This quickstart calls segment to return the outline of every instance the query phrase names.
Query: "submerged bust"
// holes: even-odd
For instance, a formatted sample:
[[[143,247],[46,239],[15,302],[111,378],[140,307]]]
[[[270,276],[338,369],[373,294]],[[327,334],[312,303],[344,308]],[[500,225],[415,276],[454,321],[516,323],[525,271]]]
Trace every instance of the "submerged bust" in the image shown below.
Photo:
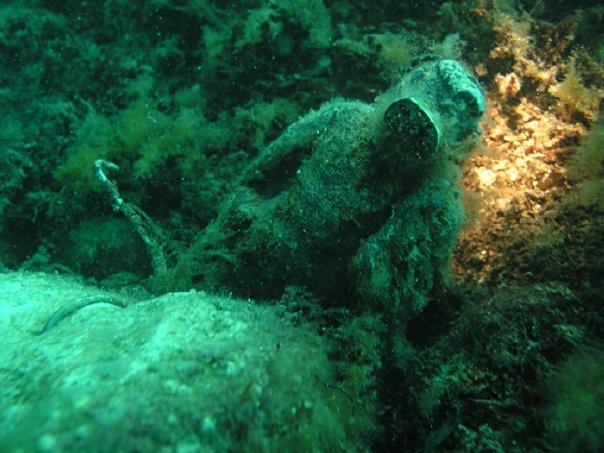
[[[216,219],[201,234],[174,272],[187,284],[210,290],[226,288],[241,296],[260,298],[278,298],[289,285],[304,287],[330,303],[347,304],[351,302],[386,304],[397,312],[420,309],[425,303],[427,295],[439,282],[443,266],[447,264],[462,217],[457,186],[458,174],[456,163],[451,159],[452,150],[475,132],[486,105],[480,87],[468,71],[456,61],[439,59],[420,62],[403,74],[401,80],[372,104],[337,99],[304,116],[261,152],[247,170],[238,187],[223,204]]]

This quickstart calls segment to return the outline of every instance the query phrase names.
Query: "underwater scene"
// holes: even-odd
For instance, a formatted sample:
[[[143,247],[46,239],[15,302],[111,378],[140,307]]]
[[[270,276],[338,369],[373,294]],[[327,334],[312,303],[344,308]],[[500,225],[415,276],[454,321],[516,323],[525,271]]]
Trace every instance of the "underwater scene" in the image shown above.
[[[597,1],[526,0],[376,1],[322,0],[97,0],[3,0],[0,5],[0,452],[604,452],[604,3]]]

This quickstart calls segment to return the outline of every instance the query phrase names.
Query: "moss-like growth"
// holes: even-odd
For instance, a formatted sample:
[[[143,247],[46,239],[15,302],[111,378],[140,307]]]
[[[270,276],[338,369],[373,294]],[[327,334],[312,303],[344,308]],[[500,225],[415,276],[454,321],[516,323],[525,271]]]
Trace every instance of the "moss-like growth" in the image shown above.
[[[150,260],[145,245],[125,218],[96,218],[85,220],[76,228],[71,231],[68,242],[64,243],[59,260],[80,274],[89,276],[100,281],[119,273],[129,272],[138,279],[143,278],[150,273]]]
[[[584,138],[572,157],[571,166],[569,170],[569,175],[579,186],[579,195],[581,203],[585,205],[594,205],[604,212],[604,116],[600,116],[598,122],[594,124],[588,135]]]
[[[589,87],[584,84],[582,75],[576,63],[576,57],[572,57],[568,62],[565,73],[561,82],[549,88],[549,92],[558,98],[560,102],[556,105],[556,109],[561,119],[570,120],[574,118],[585,119],[589,121],[594,121],[597,117],[600,104],[600,99],[604,98],[604,89],[596,87]]]
[[[553,451],[574,451],[597,452],[604,448],[604,350],[595,350],[575,354],[566,360],[553,376],[549,380],[547,384],[551,399],[551,406],[548,416],[548,446]]]

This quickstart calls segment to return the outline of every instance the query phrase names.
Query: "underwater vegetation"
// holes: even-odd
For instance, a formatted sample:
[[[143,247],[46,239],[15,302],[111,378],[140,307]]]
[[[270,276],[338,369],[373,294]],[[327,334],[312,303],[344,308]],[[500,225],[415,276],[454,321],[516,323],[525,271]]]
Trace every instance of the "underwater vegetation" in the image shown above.
[[[202,450],[309,451],[602,451],[602,395],[604,235],[604,7],[598,1],[468,0],[415,2],[323,0],[216,1],[206,0],[95,1],[15,0],[0,4],[0,327],[8,334],[0,346],[0,444],[19,451],[109,448],[113,451]],[[145,419],[147,402],[154,414]]]

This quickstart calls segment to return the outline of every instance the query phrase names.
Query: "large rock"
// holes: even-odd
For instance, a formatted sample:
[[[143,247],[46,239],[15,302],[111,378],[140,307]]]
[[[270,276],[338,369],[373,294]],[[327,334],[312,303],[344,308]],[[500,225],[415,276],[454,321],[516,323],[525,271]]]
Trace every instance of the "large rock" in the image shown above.
[[[11,273],[0,276],[0,451],[140,451],[273,451],[364,450],[361,437],[369,427],[370,415],[357,402],[358,396],[343,390],[333,377],[325,340],[308,327],[296,325],[284,310],[197,292],[173,293],[144,301],[105,292],[62,277],[39,274]]]

